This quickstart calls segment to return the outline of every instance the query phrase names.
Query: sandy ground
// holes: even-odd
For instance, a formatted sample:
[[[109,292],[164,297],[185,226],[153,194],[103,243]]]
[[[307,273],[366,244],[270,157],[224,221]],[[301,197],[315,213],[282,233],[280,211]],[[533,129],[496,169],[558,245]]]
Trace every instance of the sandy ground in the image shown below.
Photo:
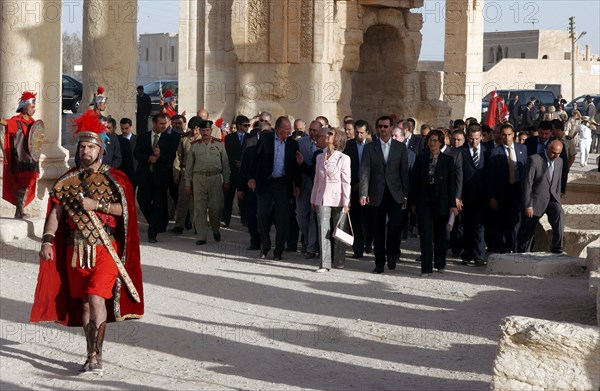
[[[76,374],[86,354],[82,330],[53,324],[28,324],[37,275],[39,241],[29,239],[3,245],[0,260],[0,388],[4,390],[37,389],[166,389],[189,390],[239,389],[260,390],[304,389],[323,390],[489,390],[497,342],[497,324],[506,315],[521,315],[553,320],[595,324],[593,298],[588,294],[585,274],[545,278],[487,275],[484,269],[450,262],[447,273],[421,279],[419,266],[415,263],[417,238],[403,243],[403,261],[396,270],[379,275],[371,274],[373,259],[370,255],[361,260],[347,260],[347,269],[315,274],[316,261],[304,259],[299,253],[285,254],[282,262],[256,260],[258,251],[245,251],[249,237],[235,219],[231,229],[222,230],[223,242],[197,247],[193,235],[160,234],[158,244],[143,243],[141,248],[145,286],[146,314],[142,320],[109,325],[104,350],[105,370],[102,376]],[[142,224],[140,237],[145,238],[145,228]]]

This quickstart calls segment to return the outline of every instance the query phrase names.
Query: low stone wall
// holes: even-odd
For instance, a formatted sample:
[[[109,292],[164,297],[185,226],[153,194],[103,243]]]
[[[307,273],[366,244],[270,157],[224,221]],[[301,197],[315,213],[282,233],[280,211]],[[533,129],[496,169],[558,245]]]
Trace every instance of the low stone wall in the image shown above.
[[[585,270],[586,264],[586,260],[581,258],[545,252],[536,252],[534,253],[491,254],[488,259],[487,272],[491,273],[515,275],[525,275],[542,277],[556,274],[579,275]]]
[[[596,300],[596,318],[598,326],[600,326],[600,247],[594,247],[588,249],[587,260],[587,267],[590,273],[589,278],[589,289],[591,294],[595,296]]]
[[[549,321],[524,317],[512,316],[503,319],[499,327],[500,339],[493,369],[492,390],[512,391],[519,390],[598,390],[600,386],[600,328],[593,326]]]

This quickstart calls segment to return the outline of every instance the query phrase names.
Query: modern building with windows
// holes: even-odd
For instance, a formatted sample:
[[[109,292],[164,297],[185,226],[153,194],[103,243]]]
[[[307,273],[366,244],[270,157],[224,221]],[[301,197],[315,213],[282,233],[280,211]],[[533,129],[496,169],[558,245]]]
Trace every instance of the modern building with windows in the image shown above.
[[[156,80],[177,80],[178,70],[178,33],[156,33],[154,34],[141,34],[138,41],[139,58],[137,68],[137,84],[143,85]]]

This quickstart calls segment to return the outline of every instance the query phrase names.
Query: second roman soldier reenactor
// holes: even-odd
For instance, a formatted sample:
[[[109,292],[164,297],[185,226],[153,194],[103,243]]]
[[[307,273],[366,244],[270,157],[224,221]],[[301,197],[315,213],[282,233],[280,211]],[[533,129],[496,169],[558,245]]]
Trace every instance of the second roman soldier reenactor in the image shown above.
[[[3,155],[4,161],[2,198],[16,206],[15,218],[23,218],[28,217],[24,212],[24,207],[31,203],[35,197],[36,187],[36,182],[39,176],[39,155],[43,141],[43,121],[35,121],[34,117],[36,106],[36,94],[26,91],[21,95],[16,112],[19,114],[7,120],[0,119],[0,125],[5,126]]]

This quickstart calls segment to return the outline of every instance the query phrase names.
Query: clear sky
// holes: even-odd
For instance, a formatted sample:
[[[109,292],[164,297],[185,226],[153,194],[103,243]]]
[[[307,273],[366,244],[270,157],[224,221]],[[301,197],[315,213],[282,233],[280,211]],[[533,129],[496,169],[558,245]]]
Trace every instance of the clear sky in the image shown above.
[[[484,4],[485,32],[540,29],[567,30],[570,16],[574,16],[576,32],[587,32],[578,42],[582,48],[589,43],[593,54],[600,54],[600,0],[550,0],[528,1],[502,0],[485,0]],[[179,0],[138,0],[138,34],[168,32],[178,32]],[[439,0],[425,0],[424,7],[412,11],[423,13],[424,20],[422,49],[420,56],[420,60],[443,60],[445,1]],[[74,32],[81,33],[83,5],[81,0],[63,0],[63,30],[70,33]]]

